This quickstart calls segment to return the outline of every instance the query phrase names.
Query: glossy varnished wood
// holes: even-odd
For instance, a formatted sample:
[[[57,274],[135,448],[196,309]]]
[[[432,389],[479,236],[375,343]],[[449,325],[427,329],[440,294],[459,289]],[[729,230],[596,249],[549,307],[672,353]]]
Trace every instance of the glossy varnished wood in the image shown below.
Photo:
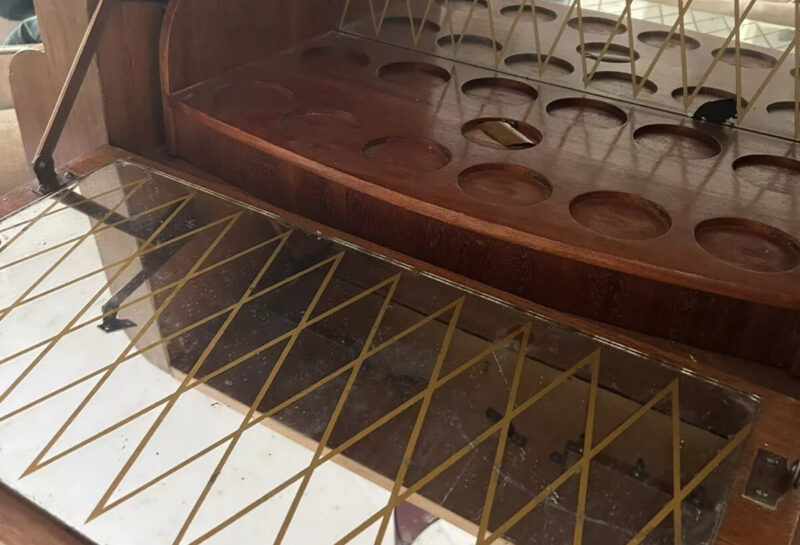
[[[5,487],[0,486],[0,544],[5,545],[90,545],[88,541],[67,529],[51,517]]]
[[[158,37],[163,16],[163,6],[158,2],[116,2],[100,38],[97,54],[87,74],[56,150],[56,163],[60,166],[77,156],[109,142],[145,154],[164,144],[158,69]],[[32,161],[59,92],[66,78],[96,2],[88,0],[66,4],[58,1],[40,0],[37,4],[37,13],[45,49],[23,51],[12,60],[10,79],[26,155]]]
[[[761,189],[737,177],[732,168],[736,158],[759,154],[793,154],[795,149],[784,141],[742,131],[687,121],[676,115],[605,100],[620,121],[609,126],[589,127],[554,116],[552,104],[580,95],[560,88],[509,78],[510,82],[532,90],[528,99],[514,95],[517,104],[476,97],[471,82],[492,77],[492,72],[334,33],[212,80],[168,99],[167,106],[176,128],[176,150],[188,159],[280,206],[541,303],[610,323],[789,368],[795,364],[800,344],[800,270],[794,262],[800,251],[796,244],[797,218],[784,193]],[[756,233],[763,222],[787,233],[787,258],[765,265],[742,253],[725,263],[717,238],[697,238],[695,231],[704,221],[739,216],[745,232]],[[475,164],[523,165],[548,186],[533,202],[497,202],[475,197],[458,184]],[[529,123],[539,144],[517,152],[475,142],[467,126],[476,119],[505,119]],[[439,81],[415,80],[404,86],[385,74],[397,61],[441,68],[450,78],[435,73]],[[674,156],[661,144],[660,126],[689,141],[688,155]],[[625,223],[602,218],[632,214]],[[385,154],[396,147],[397,159]]]

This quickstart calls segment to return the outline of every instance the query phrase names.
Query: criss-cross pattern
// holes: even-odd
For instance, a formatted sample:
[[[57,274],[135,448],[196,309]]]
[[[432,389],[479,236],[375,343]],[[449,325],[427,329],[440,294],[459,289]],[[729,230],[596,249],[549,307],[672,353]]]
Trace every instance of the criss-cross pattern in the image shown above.
[[[474,532],[478,545],[504,541],[517,525],[574,477],[578,478],[572,543],[583,544],[593,466],[619,438],[648,416],[670,419],[672,479],[668,500],[641,528],[633,529],[628,545],[637,545],[671,516],[674,544],[684,543],[683,502],[744,442],[753,424],[746,422],[687,478],[682,463],[682,429],[679,374],[599,437],[596,422],[603,412],[600,402],[603,360],[612,348],[596,342],[583,358],[556,371],[532,391],[522,383],[536,361],[529,357],[537,342],[531,315],[519,314],[522,320],[508,331],[467,350],[458,341],[475,327],[465,308],[475,295],[447,285],[447,297],[424,311],[419,308],[398,323],[398,308],[411,309],[407,292],[399,296],[397,291],[417,274],[369,256],[383,268],[360,285],[344,280],[360,251],[288,227],[272,219],[132,165],[122,165],[141,174],[140,178],[92,193],[81,179],[71,190],[85,195],[65,206],[63,193],[37,205],[39,213],[23,221],[0,222],[0,274],[8,274],[52,256],[37,274],[29,275],[0,313],[0,328],[25,312],[44,311],[48,300],[70,291],[86,279],[101,277],[52,334],[33,332],[30,345],[1,354],[0,367],[17,369],[0,392],[0,429],[58,397],[82,392],[71,411],[58,417],[59,425],[45,438],[24,471],[20,483],[68,458],[76,457],[149,415],[150,423],[121,459],[121,467],[98,494],[97,504],[87,514],[89,524],[146,493],[218,449],[223,450],[179,528],[168,543],[200,545],[291,488],[296,487],[272,543],[289,543],[287,536],[315,473],[329,461],[339,461],[357,446],[413,410],[413,416],[401,442],[388,449],[400,453],[400,463],[390,471],[369,469],[387,483],[388,499],[384,506],[337,538],[336,545],[345,545],[376,526],[374,544],[384,543],[395,506],[429,496],[426,488],[485,445],[495,445],[486,480],[469,488],[482,506],[476,518],[442,508],[443,515]],[[318,407],[322,420],[308,464],[200,533],[187,538],[197,517],[242,442],[244,432],[274,421],[286,410],[342,382],[329,408]],[[501,516],[498,508],[506,458],[515,427],[529,411],[576,381],[585,381],[588,389],[580,455],[545,486],[530,493],[524,504]],[[219,388],[219,380],[257,361],[266,362],[235,428],[124,493],[118,491],[183,397],[192,392]],[[435,463],[419,463],[426,431],[437,411],[437,398],[493,360],[504,374],[499,353],[510,355],[501,416],[475,433],[465,435],[461,446],[442,452]],[[173,357],[188,339],[201,339],[189,362],[184,362],[170,392],[103,426],[63,449],[58,445],[86,415],[116,374],[160,347]],[[340,430],[351,402],[366,402],[358,395],[358,382],[395,351],[423,333],[429,336],[431,362],[421,379],[404,378],[401,399],[355,431],[344,434]],[[76,334],[113,335],[93,326],[111,316],[125,315],[152,303],[117,354],[99,354],[109,360],[13,404],[14,395],[38,379],[37,370],[55,355],[67,369],[73,365],[71,353],[62,347]],[[285,384],[306,337],[326,323],[341,323],[346,330],[348,360],[286,391]],[[109,257],[101,267],[84,263],[72,277],[65,277],[70,258],[124,226],[155,215],[159,218],[127,255]],[[42,225],[93,199],[108,209],[82,235],[60,237],[57,231],[45,247],[25,245]],[[159,252],[169,252],[169,260],[149,271],[151,280],[118,306],[97,312],[98,302]],[[257,308],[281,315],[264,323],[287,323],[273,335],[255,326],[256,340],[244,341],[243,323]],[[303,294],[290,300],[303,303],[292,311],[285,299],[269,299],[304,286]],[[363,333],[354,324],[356,308]],[[283,399],[270,397],[283,387]],[[468,409],[455,405],[454,414]]]
[[[584,27],[584,12],[580,0],[571,0],[550,45],[542,43],[540,28],[542,23],[536,0],[522,0],[515,4],[518,8],[511,21],[499,19],[494,12],[503,4],[501,0],[472,0],[468,8],[462,8],[463,21],[460,26],[453,23],[457,0],[346,0],[339,21],[339,28],[347,31],[347,24],[353,22],[352,13],[360,13],[359,9],[368,6],[374,39],[385,39],[384,23],[388,17],[397,22],[401,5],[407,13],[413,48],[425,51],[428,46],[421,43],[420,39],[426,24],[433,21],[432,8],[435,2],[444,6],[443,20],[450,37],[453,59],[476,64],[482,62],[461,49],[465,38],[475,28],[480,35],[484,26],[488,27],[488,37],[493,45],[493,68],[499,69],[502,61],[502,44],[509,44],[514,37],[525,42],[531,42],[538,67],[538,76],[547,80],[547,71],[557,47],[564,39],[567,24],[574,19],[578,37],[578,48],[581,58],[581,72],[584,89],[588,88],[624,23],[627,27],[628,50],[634,52],[635,20],[632,16],[633,0],[626,0],[600,50],[591,54],[592,64],[588,63],[586,45],[588,31]],[[747,60],[743,55],[742,26],[748,23],[748,17],[757,0],[751,0],[743,7],[734,1],[733,27],[717,49],[697,81],[689,81],[686,28],[692,20],[687,16],[694,0],[675,0],[677,13],[653,59],[643,70],[637,66],[636,54],[629,54],[631,92],[635,102],[664,57],[664,52],[674,44],[679,48],[682,80],[681,104],[685,113],[690,110],[723,57],[733,50],[732,63],[735,67],[736,124],[742,124],[753,108],[761,105],[760,99],[777,74],[789,64],[796,73],[800,73],[800,55],[794,54],[800,43],[800,3],[795,1],[794,36],[749,97],[743,94],[743,68],[747,68]],[[800,139],[800,78],[793,78],[794,112],[794,139]],[[521,22],[523,13],[532,22],[529,30]],[[548,4],[539,0],[538,5]],[[751,70],[748,77],[755,77]]]

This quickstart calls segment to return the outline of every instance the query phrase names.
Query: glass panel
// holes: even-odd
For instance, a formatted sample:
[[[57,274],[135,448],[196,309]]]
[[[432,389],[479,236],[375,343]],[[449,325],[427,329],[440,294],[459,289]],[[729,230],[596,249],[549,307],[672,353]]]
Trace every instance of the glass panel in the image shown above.
[[[11,233],[0,246],[0,272],[4,296],[0,322],[0,480],[98,543],[227,543],[271,539],[279,544],[372,543],[399,544],[478,543],[673,543],[676,534],[687,545],[711,543],[725,510],[739,450],[758,412],[757,400],[602,339],[596,338],[324,235],[303,229],[144,167],[122,162],[108,165],[0,223],[0,233]]]

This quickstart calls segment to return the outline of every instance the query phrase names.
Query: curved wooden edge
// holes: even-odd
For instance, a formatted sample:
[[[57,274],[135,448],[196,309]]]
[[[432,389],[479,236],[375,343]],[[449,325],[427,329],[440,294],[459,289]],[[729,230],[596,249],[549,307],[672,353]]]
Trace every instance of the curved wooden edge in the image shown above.
[[[764,291],[740,282],[699,275],[695,273],[667,268],[624,256],[611,256],[606,253],[539,236],[485,220],[404,194],[370,182],[253,136],[242,130],[227,124],[205,113],[175,101],[174,109],[182,116],[188,116],[215,132],[234,140],[265,155],[291,164],[342,187],[362,193],[370,197],[421,213],[438,221],[492,237],[514,245],[548,253],[591,266],[604,268],[658,282],[665,282],[686,288],[792,311],[800,310],[800,294]]]
[[[162,24],[159,39],[159,65],[160,85],[162,104],[162,108],[167,152],[172,155],[177,154],[174,123],[169,104],[169,97],[172,95],[170,83],[170,66],[168,54],[173,25],[176,17],[176,13],[179,11],[182,0],[172,0],[167,7]]]
[[[169,99],[172,94],[213,77],[331,30],[334,25],[332,0],[306,0],[302,1],[266,0],[173,0],[168,6],[160,35],[159,54],[162,99],[168,150],[176,154],[176,138]]]
[[[48,121],[47,112],[52,108],[56,98],[55,90],[51,82],[50,70],[46,56],[42,49],[26,49],[15,54],[11,61],[9,71],[10,88],[14,103],[26,156],[30,161],[35,154],[39,139],[43,133]],[[37,92],[31,92],[32,86]]]

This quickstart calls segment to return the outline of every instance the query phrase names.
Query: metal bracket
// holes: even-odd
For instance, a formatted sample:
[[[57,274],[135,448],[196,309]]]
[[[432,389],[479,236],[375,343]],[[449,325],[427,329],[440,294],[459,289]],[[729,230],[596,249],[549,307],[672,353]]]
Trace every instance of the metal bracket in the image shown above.
[[[780,501],[787,493],[800,487],[800,459],[792,462],[783,457],[760,448],[757,453],[745,491],[744,497],[767,508],[775,509]]]
[[[33,169],[38,181],[38,183],[34,189],[35,192],[41,195],[46,195],[55,191],[75,180],[76,176],[72,173],[67,171],[61,172],[56,172],[54,164],[54,160],[52,156],[43,156],[39,155],[35,160],[33,164]]]

